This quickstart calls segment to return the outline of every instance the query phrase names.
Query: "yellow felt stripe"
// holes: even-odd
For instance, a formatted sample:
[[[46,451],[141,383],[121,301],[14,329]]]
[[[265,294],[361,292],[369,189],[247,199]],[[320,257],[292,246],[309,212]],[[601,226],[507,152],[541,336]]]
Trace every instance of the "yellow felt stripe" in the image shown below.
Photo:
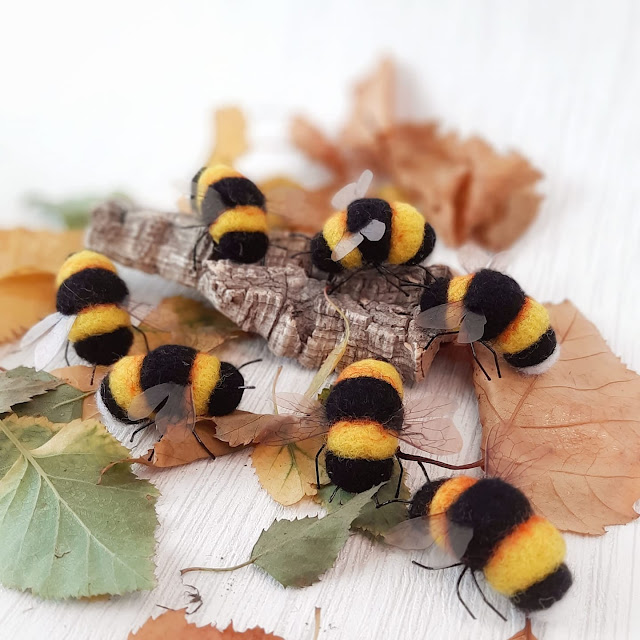
[[[112,261],[102,254],[88,250],[83,250],[72,255],[64,262],[59,271],[56,278],[56,289],[60,286],[62,282],[72,275],[85,269],[92,268],[100,268],[116,273],[116,268]]]
[[[398,447],[398,438],[390,431],[385,430],[380,423],[363,420],[351,420],[347,421],[340,421],[331,426],[327,440],[327,449],[341,457],[355,459],[381,460],[390,458],[394,456]]]
[[[210,397],[220,378],[220,360],[214,356],[204,353],[198,353],[192,366],[191,373],[191,383],[196,415],[201,416],[208,414],[208,408]]]
[[[336,382],[346,379],[361,377],[370,377],[382,380],[388,383],[397,391],[401,398],[403,397],[403,385],[402,380],[396,368],[389,363],[373,359],[365,359],[353,363],[345,368],[338,377]]]
[[[246,206],[237,206],[222,213],[210,227],[209,232],[213,240],[217,243],[226,232],[259,232],[267,234],[268,230],[267,219],[264,211],[258,207],[248,205]]]
[[[111,332],[122,327],[130,326],[131,323],[129,314],[118,306],[111,304],[89,307],[79,313],[69,333],[69,341],[73,342],[77,342],[86,338]]]
[[[520,352],[536,343],[549,328],[550,320],[547,308],[531,298],[527,297],[521,311],[502,334],[495,340],[495,345],[502,351],[509,354]]]
[[[205,168],[198,178],[195,207],[197,211],[200,211],[200,206],[208,188],[213,184],[224,178],[233,177],[244,177],[239,173],[229,166],[222,164],[217,164]]]
[[[347,231],[346,223],[347,215],[346,211],[341,211],[333,213],[326,221],[323,228],[323,236],[329,247],[332,251],[336,247]],[[362,253],[356,248],[339,261],[347,269],[354,269],[362,266]]]
[[[473,274],[462,276],[457,276],[451,279],[448,290],[448,302],[458,302],[463,300],[466,294],[471,281],[473,277]]]
[[[128,411],[133,399],[142,393],[142,389],[140,385],[140,372],[144,355],[137,355],[133,356],[127,356],[116,362],[113,366],[109,374],[109,387],[112,395],[115,401],[124,411]]]
[[[484,573],[488,581],[495,590],[507,596],[511,596],[528,588],[546,577],[559,567],[565,558],[566,546],[564,539],[555,526],[541,516],[533,516],[517,528],[500,542],[484,569]]]
[[[429,509],[429,522],[430,532],[436,544],[442,548],[448,549],[448,530],[447,526],[446,513],[450,506],[458,499],[460,495],[470,487],[477,482],[477,479],[469,476],[458,476],[445,481],[437,490],[431,502]]]
[[[424,239],[425,218],[415,208],[408,204],[400,202],[391,202],[392,212],[391,243],[387,262],[391,264],[402,264],[414,257],[421,247]]]

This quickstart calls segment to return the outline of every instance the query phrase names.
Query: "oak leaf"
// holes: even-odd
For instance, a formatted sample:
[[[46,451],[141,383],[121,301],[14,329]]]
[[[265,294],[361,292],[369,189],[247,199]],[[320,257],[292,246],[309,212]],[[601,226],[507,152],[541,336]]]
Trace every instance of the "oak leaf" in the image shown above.
[[[474,378],[487,455],[487,472],[491,475],[501,475],[524,491],[533,504],[536,511],[550,519],[560,530],[592,535],[603,535],[605,526],[626,523],[638,517],[633,507],[640,494],[640,377],[625,366],[609,349],[596,328],[569,301],[556,305],[547,305],[561,349],[559,359],[547,373],[539,376],[524,376],[508,366],[502,366],[502,378],[488,381],[476,366]],[[486,369],[492,366],[492,359],[479,354]]]
[[[232,622],[224,631],[211,626],[198,627],[194,624],[187,621],[185,616],[186,609],[180,610],[170,610],[153,619],[148,619],[142,627],[135,633],[131,632],[128,636],[129,640],[260,640],[284,640],[279,636],[271,634],[258,627],[241,631],[234,630]]]

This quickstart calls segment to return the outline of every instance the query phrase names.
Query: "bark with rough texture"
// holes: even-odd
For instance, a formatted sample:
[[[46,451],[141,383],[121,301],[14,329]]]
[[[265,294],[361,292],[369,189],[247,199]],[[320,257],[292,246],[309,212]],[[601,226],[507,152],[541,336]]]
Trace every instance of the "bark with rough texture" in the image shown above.
[[[245,331],[262,335],[275,355],[294,358],[305,367],[318,368],[343,335],[344,323],[338,314],[327,302],[323,294],[327,276],[312,268],[309,254],[293,255],[308,250],[308,238],[285,231],[272,231],[271,244],[264,264],[245,265],[207,259],[211,252],[211,241],[208,235],[200,245],[196,256],[197,268],[193,269],[193,247],[205,228],[185,228],[198,223],[196,218],[183,214],[128,209],[119,203],[108,202],[95,210],[87,236],[87,246],[106,255],[120,263],[197,289],[219,310]],[[423,349],[433,334],[415,326],[420,291],[419,287],[408,287],[406,297],[375,270],[366,270],[352,278],[330,297],[344,311],[350,323],[351,334],[341,368],[361,358],[380,358],[391,361],[398,369],[405,380],[419,380],[426,374],[437,348],[435,343],[427,353]],[[424,282],[427,277],[422,267],[394,268],[400,277],[416,282]],[[448,267],[438,265],[428,268],[435,277],[448,273]]]

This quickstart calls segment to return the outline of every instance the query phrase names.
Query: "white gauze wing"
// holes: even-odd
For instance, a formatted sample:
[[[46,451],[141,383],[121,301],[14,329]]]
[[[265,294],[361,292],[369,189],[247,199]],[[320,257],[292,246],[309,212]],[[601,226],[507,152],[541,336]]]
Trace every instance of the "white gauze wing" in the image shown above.
[[[427,394],[419,400],[407,406],[405,413],[405,420],[399,438],[423,451],[438,455],[447,455],[457,453],[461,450],[463,442],[462,437],[452,418],[458,407],[458,403],[454,399],[442,398],[434,394]]]
[[[369,170],[365,170],[361,175],[357,182],[348,184],[337,192],[332,199],[331,204],[337,210],[341,211],[345,210],[350,203],[355,200],[365,196],[373,178],[373,173]]]
[[[360,233],[367,239],[374,242],[379,241],[383,237],[386,230],[386,225],[381,221],[377,220],[373,220],[360,230]]]
[[[353,233],[353,234],[346,232],[333,250],[331,256],[332,260],[337,262],[343,258],[360,245],[364,239],[364,236],[359,232]]]
[[[20,341],[20,349],[24,348],[34,343],[55,326],[64,317],[61,313],[57,312],[47,316],[30,328]]]
[[[484,333],[484,328],[486,323],[486,319],[485,315],[467,311],[466,310],[460,326],[459,333],[457,337],[458,342],[466,344],[480,340]]]
[[[41,370],[47,367],[56,357],[61,351],[67,342],[69,333],[76,319],[75,315],[71,316],[61,315],[60,319],[42,339],[36,345],[34,357],[34,366],[36,370]]]
[[[471,274],[488,267],[492,257],[491,253],[474,244],[466,244],[458,250],[457,256],[460,263],[465,272]]]

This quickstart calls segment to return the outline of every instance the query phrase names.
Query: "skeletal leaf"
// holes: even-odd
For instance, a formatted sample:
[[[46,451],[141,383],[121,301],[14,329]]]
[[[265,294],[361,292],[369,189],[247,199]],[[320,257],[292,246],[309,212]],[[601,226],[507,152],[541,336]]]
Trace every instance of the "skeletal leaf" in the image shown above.
[[[391,503],[377,509],[374,501],[369,501],[362,509],[360,513],[351,525],[352,530],[364,531],[374,537],[383,537],[385,533],[398,524],[408,518],[407,506],[401,503]],[[348,503],[356,495],[339,489],[330,503],[329,500],[336,489],[335,485],[331,484],[321,488],[318,492],[316,500],[331,513],[343,505]],[[398,481],[399,468],[396,462],[393,474],[389,481],[381,486],[376,495],[377,501],[381,503],[394,499]],[[410,492],[403,478],[398,498],[408,500],[410,496]]]
[[[149,482],[137,479],[125,465],[115,465],[98,482],[102,468],[126,455],[127,450],[96,421],[74,421],[68,424],[54,424],[43,418],[9,416],[0,422],[0,540],[0,582],[7,587],[28,590],[44,598],[62,598],[124,593],[153,587],[155,583],[152,558],[155,546],[154,532],[157,522],[154,505],[158,492]]]
[[[271,634],[258,627],[241,631],[233,630],[233,622],[225,630],[220,630],[212,626],[206,626],[198,627],[186,620],[186,609],[170,610],[163,613],[155,619],[148,619],[142,627],[135,633],[129,633],[129,640],[249,640],[284,640],[279,636]]]
[[[0,372],[0,413],[8,412],[12,406],[22,403],[27,402],[36,396],[43,394],[61,384],[61,381],[53,379],[41,379],[34,370],[29,369],[24,371],[24,375],[11,375],[11,372]]]
[[[64,383],[51,374],[43,371],[36,372],[31,368],[19,367],[6,373],[11,377],[19,377],[28,376],[35,380],[56,384],[55,388],[24,403],[17,404],[12,410],[19,416],[42,416],[55,423],[66,423],[83,417],[84,400],[91,395],[90,392],[83,392],[68,384]]]
[[[505,477],[525,492],[538,512],[550,519],[561,530],[593,535],[603,535],[605,526],[626,523],[638,517],[633,507],[640,494],[640,377],[625,366],[609,349],[595,327],[569,301],[558,305],[547,305],[561,349],[559,359],[547,373],[539,376],[523,376],[505,364],[502,368],[502,380],[495,377],[488,382],[476,367],[474,378],[488,459],[488,472]],[[480,355],[485,368],[493,366],[492,359]]]

